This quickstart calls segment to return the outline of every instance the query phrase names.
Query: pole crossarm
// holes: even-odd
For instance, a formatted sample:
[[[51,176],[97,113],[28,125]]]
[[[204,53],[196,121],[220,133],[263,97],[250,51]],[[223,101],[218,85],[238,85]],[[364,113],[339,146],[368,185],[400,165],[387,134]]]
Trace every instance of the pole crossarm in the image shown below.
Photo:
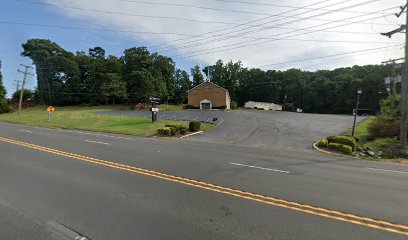
[[[400,7],[401,11],[400,12],[395,14],[398,18],[402,15],[407,8],[408,6],[408,4],[404,5],[406,6]]]
[[[389,38],[391,38],[394,34],[398,33],[402,33],[405,29],[406,31],[406,25],[401,25],[400,27],[396,29],[386,33],[381,33],[381,35],[386,36]]]
[[[397,62],[398,61],[405,60],[405,58],[399,58],[397,59],[392,59],[385,61],[382,62],[382,64],[387,64],[385,65],[392,64],[393,64]]]

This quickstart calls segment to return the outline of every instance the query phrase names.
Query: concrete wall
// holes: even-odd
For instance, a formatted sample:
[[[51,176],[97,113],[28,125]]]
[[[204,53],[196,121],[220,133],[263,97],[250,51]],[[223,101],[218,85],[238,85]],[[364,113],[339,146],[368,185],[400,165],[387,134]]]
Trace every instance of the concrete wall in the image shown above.
[[[217,108],[225,106],[228,107],[225,109],[230,109],[230,100],[228,96],[228,92],[225,90],[211,83],[207,82],[206,82],[192,89],[188,92],[188,105],[190,105],[199,108],[200,106],[200,102],[205,99],[211,101],[212,105],[213,108]]]

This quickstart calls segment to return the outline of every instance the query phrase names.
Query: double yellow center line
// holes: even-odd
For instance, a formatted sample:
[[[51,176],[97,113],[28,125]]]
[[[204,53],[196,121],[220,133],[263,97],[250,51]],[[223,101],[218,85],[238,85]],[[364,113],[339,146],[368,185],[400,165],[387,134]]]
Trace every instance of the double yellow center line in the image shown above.
[[[40,151],[58,155],[82,161],[107,167],[143,175],[194,187],[232,196],[261,203],[310,214],[336,220],[372,228],[408,236],[408,226],[356,215],[309,205],[294,202],[262,195],[221,186],[204,182],[154,171],[118,163],[98,159],[62,151],[11,139],[0,137],[0,141],[17,145]]]

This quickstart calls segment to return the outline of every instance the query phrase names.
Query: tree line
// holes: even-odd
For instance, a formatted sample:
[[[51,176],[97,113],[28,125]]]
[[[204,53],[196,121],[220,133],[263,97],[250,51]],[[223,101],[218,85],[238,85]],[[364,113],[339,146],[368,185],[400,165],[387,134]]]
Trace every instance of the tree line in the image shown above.
[[[7,93],[5,88],[3,84],[3,78],[1,70],[2,65],[0,60],[0,113],[8,112],[10,110],[6,99],[6,93]]]
[[[36,67],[37,79],[37,88],[34,95],[37,102],[46,104],[67,105],[113,103],[133,103],[146,102],[149,95],[154,95],[173,103],[179,104],[187,102],[187,90],[203,82],[207,79],[229,90],[231,98],[241,106],[247,101],[261,101],[281,104],[285,103],[286,109],[301,108],[306,112],[323,113],[350,113],[354,107],[358,89],[362,89],[361,107],[378,111],[380,100],[387,96],[383,78],[391,74],[391,69],[386,66],[378,65],[356,66],[332,70],[304,71],[297,69],[290,69],[283,71],[269,70],[265,71],[258,68],[245,68],[241,62],[224,62],[220,60],[213,65],[207,66],[202,69],[197,65],[191,68],[189,73],[184,70],[176,68],[175,62],[169,57],[150,52],[144,47],[137,47],[126,49],[120,57],[112,56],[106,56],[104,48],[99,47],[91,48],[87,53],[80,51],[73,53],[64,49],[56,43],[46,39],[31,39],[22,45],[23,49],[21,55],[31,58]]]

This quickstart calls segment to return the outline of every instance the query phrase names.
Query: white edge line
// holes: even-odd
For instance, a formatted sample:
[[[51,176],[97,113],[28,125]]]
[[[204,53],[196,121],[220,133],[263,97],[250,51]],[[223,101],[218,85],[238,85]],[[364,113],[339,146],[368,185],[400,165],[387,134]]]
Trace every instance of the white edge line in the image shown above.
[[[89,140],[83,140],[90,143],[93,143],[106,145],[110,145],[110,143],[101,142]]]
[[[290,173],[291,172],[277,169],[266,168],[254,166],[242,164],[236,163],[230,163],[228,164],[234,165],[247,167],[251,168],[255,168],[258,169],[271,171],[283,173],[290,174]]]
[[[391,172],[395,173],[408,174],[408,172],[393,170],[384,169],[372,168],[367,167],[364,169],[378,171]]]
[[[222,125],[221,124],[224,120],[223,119],[216,125],[218,126]]]

